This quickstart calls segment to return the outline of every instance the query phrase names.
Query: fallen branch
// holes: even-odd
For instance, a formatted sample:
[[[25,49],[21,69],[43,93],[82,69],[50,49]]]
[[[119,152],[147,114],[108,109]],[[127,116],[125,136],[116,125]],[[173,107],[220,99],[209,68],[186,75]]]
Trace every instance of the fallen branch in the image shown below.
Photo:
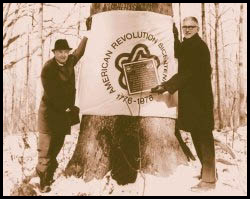
[[[219,140],[218,139],[214,139],[215,146],[216,145],[220,147],[220,148],[230,154],[233,159],[237,158],[236,157],[231,148],[227,145],[223,143]]]
[[[220,159],[216,159],[216,161],[226,165],[235,165],[235,164],[223,159],[219,158]]]

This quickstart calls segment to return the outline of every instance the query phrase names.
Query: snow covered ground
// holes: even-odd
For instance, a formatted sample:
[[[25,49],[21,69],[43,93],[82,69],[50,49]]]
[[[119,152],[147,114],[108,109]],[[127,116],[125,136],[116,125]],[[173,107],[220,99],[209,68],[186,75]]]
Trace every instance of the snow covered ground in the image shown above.
[[[199,175],[200,167],[198,160],[190,162],[188,166],[183,165],[178,167],[173,175],[166,177],[160,177],[147,174],[139,174],[135,183],[124,186],[120,186],[111,178],[109,173],[101,180],[93,180],[87,183],[81,179],[73,177],[66,178],[62,173],[74,151],[78,135],[77,131],[66,137],[65,144],[58,157],[59,167],[56,172],[55,176],[56,180],[51,187],[51,192],[45,194],[41,194],[36,190],[38,195],[75,196],[91,196],[95,195],[99,196],[112,195],[133,195],[138,196],[145,195],[173,195],[175,196],[180,195],[184,196],[209,195],[231,196],[242,195],[247,195],[247,126],[238,129],[234,136],[234,143],[232,140],[233,136],[232,132],[223,133],[219,132],[214,132],[214,136],[223,142],[233,147],[236,158],[234,159],[227,153],[216,146],[217,171],[218,170],[219,179],[215,190],[203,193],[196,193],[191,191],[190,187],[200,182],[194,176]],[[21,135],[4,137],[3,144],[3,196],[9,196],[14,186],[20,184],[25,175],[27,176],[33,173],[37,159],[37,133],[30,133],[27,139],[26,148]],[[189,134],[183,133],[184,138],[194,154],[196,153],[191,142]],[[31,183],[39,182],[39,178],[33,178]],[[226,160],[221,164],[221,159]]]

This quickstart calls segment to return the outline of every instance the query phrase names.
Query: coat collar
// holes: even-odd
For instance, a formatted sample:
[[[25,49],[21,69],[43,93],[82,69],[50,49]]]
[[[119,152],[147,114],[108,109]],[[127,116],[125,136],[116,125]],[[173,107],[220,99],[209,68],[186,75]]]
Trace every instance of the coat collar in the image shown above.
[[[65,64],[62,64],[60,63],[55,59],[58,65],[63,67]]]
[[[58,63],[55,58],[54,56],[53,61],[53,65],[55,65],[55,70],[60,71],[58,74],[61,76],[62,74],[63,76],[64,77],[60,77],[65,80],[69,78],[72,74],[74,72],[74,68],[73,67],[69,67],[70,62],[69,57],[65,65],[62,66],[58,64]]]
[[[193,37],[186,39],[188,38],[184,38],[183,41],[183,42],[187,43],[195,41],[201,38],[200,37],[197,32],[196,34],[192,36]]]
[[[62,67],[66,67],[66,64],[64,65],[59,64],[56,60],[54,56],[53,61],[54,65],[55,65],[57,70],[63,71],[62,68]]]

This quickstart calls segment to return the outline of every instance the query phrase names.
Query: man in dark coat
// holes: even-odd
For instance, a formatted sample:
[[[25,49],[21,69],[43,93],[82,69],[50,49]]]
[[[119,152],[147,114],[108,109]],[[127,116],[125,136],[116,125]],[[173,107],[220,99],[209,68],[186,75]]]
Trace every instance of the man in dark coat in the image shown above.
[[[38,152],[38,162],[36,170],[40,179],[40,191],[45,192],[50,191],[50,186],[53,181],[53,176],[58,164],[56,158],[62,148],[66,134],[70,134],[71,126],[69,113],[74,107],[76,90],[75,89],[75,78],[74,67],[77,63],[84,53],[87,41],[87,37],[84,37],[75,51],[70,55],[70,48],[66,39],[60,39],[55,42],[55,46],[53,50],[55,57],[46,62],[42,70],[41,78],[44,91],[38,113],[38,129],[39,133]]]
[[[197,19],[194,17],[188,17],[183,20],[184,41],[181,44],[178,38],[178,32],[175,26],[174,28],[175,44],[175,56],[178,60],[178,73],[174,75],[171,79],[152,89],[151,92],[162,93],[167,91],[172,94],[178,91],[178,112],[177,127],[182,130],[190,132],[197,154],[202,166],[201,175],[201,182],[196,186],[191,188],[194,190],[206,190],[211,188],[215,188],[216,178],[214,141],[212,131],[214,128],[213,105],[213,96],[211,82],[211,74],[210,55],[208,47],[198,35],[199,28]]]

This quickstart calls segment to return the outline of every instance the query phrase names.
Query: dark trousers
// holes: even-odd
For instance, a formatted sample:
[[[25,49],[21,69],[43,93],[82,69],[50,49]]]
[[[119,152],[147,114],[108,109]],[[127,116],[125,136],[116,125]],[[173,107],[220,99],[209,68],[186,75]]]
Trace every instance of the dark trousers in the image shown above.
[[[196,152],[201,163],[202,167],[201,173],[201,177],[202,181],[207,182],[216,182],[216,176],[215,157],[215,153],[214,140],[212,132],[212,130],[195,130],[191,132],[190,132]]]
[[[36,167],[37,172],[41,175],[45,175],[51,177],[53,177],[53,175],[55,171],[58,166],[58,162],[57,162],[56,158],[60,151],[64,143],[65,135],[55,135],[39,133],[38,150],[38,163]]]

